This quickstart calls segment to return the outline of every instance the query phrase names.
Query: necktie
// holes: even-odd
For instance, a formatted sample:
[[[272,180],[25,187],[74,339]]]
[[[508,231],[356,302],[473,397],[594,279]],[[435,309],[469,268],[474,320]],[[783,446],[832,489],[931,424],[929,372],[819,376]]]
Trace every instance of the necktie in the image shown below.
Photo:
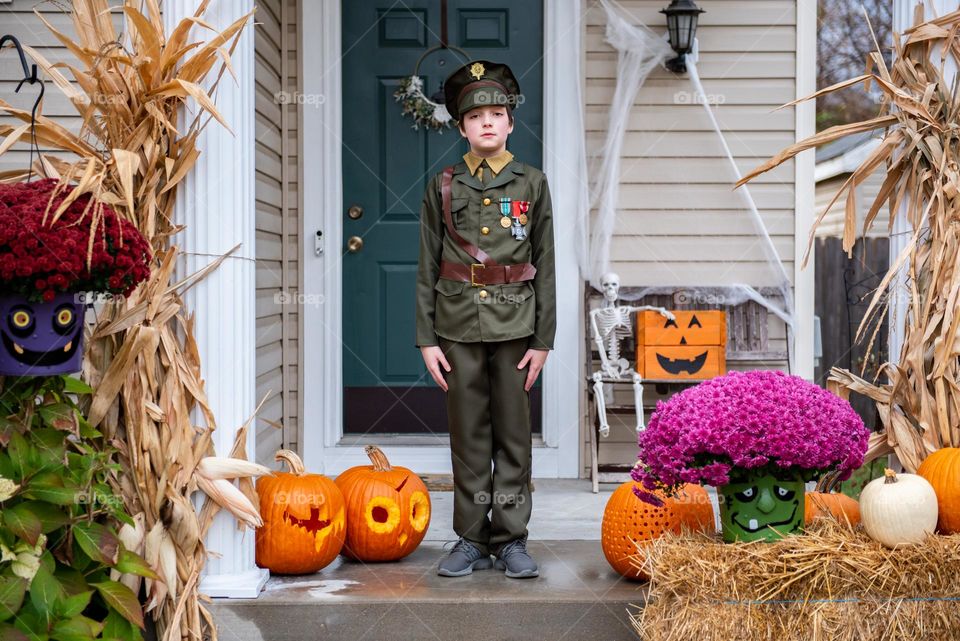
[[[479,179],[482,184],[486,184],[492,174],[492,170],[486,160],[485,158],[481,163],[479,171]]]

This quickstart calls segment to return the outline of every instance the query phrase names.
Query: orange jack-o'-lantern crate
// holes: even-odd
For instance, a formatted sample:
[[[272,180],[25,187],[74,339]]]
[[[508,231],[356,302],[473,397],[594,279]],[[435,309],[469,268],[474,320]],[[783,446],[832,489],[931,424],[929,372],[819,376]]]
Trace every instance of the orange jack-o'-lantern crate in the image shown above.
[[[724,374],[726,370],[726,323],[725,312],[718,310],[700,310],[672,311],[677,319],[669,320],[656,311],[638,311],[637,330],[637,370],[643,378],[667,380],[703,380]]]

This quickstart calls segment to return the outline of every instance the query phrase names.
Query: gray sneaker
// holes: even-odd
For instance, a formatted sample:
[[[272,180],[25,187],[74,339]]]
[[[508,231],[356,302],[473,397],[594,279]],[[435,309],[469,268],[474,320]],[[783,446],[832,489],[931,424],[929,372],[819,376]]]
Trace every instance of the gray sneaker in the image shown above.
[[[493,565],[489,554],[485,554],[469,541],[461,537],[456,543],[448,555],[441,560],[438,566],[438,575],[450,577],[464,576],[470,574],[475,570],[490,569]]]
[[[505,570],[505,576],[512,578],[529,578],[538,576],[538,566],[526,550],[526,537],[522,537],[504,544],[497,552],[494,567],[499,570]]]

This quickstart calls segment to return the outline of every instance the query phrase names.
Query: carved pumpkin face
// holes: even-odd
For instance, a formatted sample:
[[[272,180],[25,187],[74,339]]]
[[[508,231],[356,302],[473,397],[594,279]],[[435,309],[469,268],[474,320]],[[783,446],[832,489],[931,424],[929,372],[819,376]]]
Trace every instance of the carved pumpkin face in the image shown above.
[[[668,319],[654,312],[644,314],[639,333],[638,350],[638,362],[643,361],[642,375],[649,378],[709,378],[721,374],[725,367],[725,313],[717,310],[672,311],[676,319]]]
[[[373,464],[351,468],[338,476],[335,481],[343,493],[346,504],[348,524],[346,541],[342,552],[345,556],[364,561],[384,561],[400,559],[416,549],[423,539],[430,521],[431,505],[428,491],[422,480],[407,468],[391,466],[382,451],[373,446],[367,446],[367,452]]]
[[[30,303],[18,297],[8,296],[0,297],[0,374],[18,376],[68,373],[80,370],[82,356],[83,304],[76,301],[74,293],[61,293],[50,302]]]
[[[704,345],[705,336],[700,336],[707,333],[695,312],[675,312],[676,319],[664,319],[664,330],[665,344],[673,344],[678,346],[691,345]],[[660,365],[664,370],[672,374],[677,375],[684,373],[691,375],[698,373],[703,367],[707,359],[707,350],[695,350],[699,353],[691,358],[680,358],[679,354],[673,352],[673,358],[666,354],[657,353],[657,358]]]
[[[287,461],[290,465],[292,473],[279,473],[271,477],[261,477],[256,484],[260,502],[260,510],[264,523],[256,532],[256,564],[278,574],[303,574],[317,572],[338,556],[344,543],[346,526],[344,500],[339,488],[327,477],[317,474],[305,474],[302,463],[295,453],[285,450],[277,452],[277,459]]]

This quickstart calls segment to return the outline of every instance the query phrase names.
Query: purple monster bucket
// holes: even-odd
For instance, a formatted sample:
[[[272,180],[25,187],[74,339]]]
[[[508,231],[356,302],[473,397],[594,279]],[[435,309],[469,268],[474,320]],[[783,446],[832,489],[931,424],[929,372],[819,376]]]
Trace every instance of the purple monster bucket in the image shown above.
[[[51,302],[31,303],[19,296],[5,295],[0,296],[0,374],[8,376],[41,376],[72,373],[80,370],[83,356],[84,305],[81,295],[69,292],[58,294]]]

